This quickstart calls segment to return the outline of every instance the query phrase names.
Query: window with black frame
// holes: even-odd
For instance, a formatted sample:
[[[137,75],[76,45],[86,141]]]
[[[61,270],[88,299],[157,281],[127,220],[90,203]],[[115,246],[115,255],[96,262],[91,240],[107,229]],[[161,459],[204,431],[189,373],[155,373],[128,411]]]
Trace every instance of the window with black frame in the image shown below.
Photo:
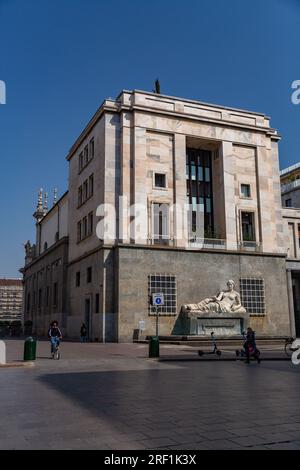
[[[203,229],[203,234],[204,238],[214,238],[213,201],[212,178],[212,151],[197,149],[187,148],[186,170],[187,190],[188,201],[191,207],[191,215],[190,234],[195,237],[197,228],[197,233],[201,233],[200,228],[196,226],[197,220],[203,220],[202,225],[204,225]],[[198,219],[197,216],[197,210],[198,212]]]
[[[243,242],[255,242],[256,238],[255,237],[254,213],[250,212],[241,212],[241,216],[242,234],[242,238]]]
[[[148,285],[149,307],[149,314],[156,314],[156,308],[159,314],[176,315],[177,311],[177,291],[176,276],[166,273],[157,273],[148,275]],[[157,293],[164,293],[164,306],[156,307],[151,304],[151,300],[152,294]]]

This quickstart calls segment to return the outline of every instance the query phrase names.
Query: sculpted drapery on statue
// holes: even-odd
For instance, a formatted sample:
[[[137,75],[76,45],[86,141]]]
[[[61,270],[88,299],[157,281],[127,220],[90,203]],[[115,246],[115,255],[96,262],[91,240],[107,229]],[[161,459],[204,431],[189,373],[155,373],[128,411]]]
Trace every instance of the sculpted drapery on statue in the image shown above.
[[[228,290],[222,291],[216,296],[210,297],[212,298],[207,298],[195,304],[188,304],[183,306],[183,311],[187,313],[191,313],[195,312],[204,313],[231,314],[242,314],[246,313],[246,309],[242,306],[239,293],[234,290],[235,284],[233,280],[229,280],[227,283]]]

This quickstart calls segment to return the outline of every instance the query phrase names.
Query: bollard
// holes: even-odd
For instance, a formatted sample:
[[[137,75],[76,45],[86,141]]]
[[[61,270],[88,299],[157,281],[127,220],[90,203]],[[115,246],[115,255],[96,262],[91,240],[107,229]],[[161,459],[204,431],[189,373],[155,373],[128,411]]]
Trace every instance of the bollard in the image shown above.
[[[32,361],[36,360],[36,341],[34,338],[30,337],[29,337],[25,340],[24,347],[24,361]]]
[[[151,336],[149,340],[149,358],[154,358],[159,357],[159,337],[157,336]]]
[[[5,342],[1,340],[0,343],[0,364],[6,364],[6,346]]]

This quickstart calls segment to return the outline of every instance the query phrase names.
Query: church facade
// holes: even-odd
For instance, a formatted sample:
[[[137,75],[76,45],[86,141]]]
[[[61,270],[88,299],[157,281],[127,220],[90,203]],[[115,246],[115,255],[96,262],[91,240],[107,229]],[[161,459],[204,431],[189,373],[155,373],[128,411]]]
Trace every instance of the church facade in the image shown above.
[[[71,148],[67,156],[69,167],[69,189],[49,210],[41,192],[35,214],[37,233],[35,244],[26,244],[26,258],[23,270],[25,295],[25,319],[32,319],[37,334],[44,335],[51,320],[57,319],[68,337],[78,337],[81,324],[86,323],[91,341],[131,341],[138,332],[147,335],[154,334],[157,310],[159,315],[159,331],[160,335],[207,334],[211,330],[237,334],[246,326],[251,325],[259,335],[275,336],[294,335],[298,326],[298,318],[294,306],[292,276],[298,269],[298,255],[290,256],[290,218],[300,216],[282,209],[281,200],[278,147],[279,135],[270,125],[270,119],[262,114],[135,90],[121,92],[116,100],[105,100]],[[231,279],[247,314],[241,316],[228,314],[189,319],[182,312],[182,305],[194,304],[223,290]],[[164,304],[157,309],[151,305],[151,295],[158,292],[164,293]]]

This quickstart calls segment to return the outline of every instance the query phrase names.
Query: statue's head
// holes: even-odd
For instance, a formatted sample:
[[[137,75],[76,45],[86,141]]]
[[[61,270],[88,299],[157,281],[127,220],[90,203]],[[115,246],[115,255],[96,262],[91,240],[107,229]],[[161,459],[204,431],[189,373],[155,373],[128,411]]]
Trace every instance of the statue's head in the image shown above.
[[[233,291],[235,286],[235,284],[233,280],[228,280],[227,285],[228,289],[231,291]]]

